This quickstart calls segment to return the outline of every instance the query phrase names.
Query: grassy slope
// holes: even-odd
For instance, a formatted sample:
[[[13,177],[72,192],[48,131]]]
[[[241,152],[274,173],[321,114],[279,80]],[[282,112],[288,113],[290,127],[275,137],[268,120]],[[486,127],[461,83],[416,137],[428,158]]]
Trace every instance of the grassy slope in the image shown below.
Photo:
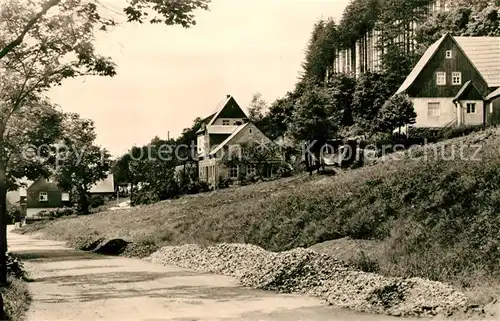
[[[485,141],[476,156],[477,147],[467,147],[467,143],[474,143],[479,134],[472,134],[463,146],[464,138],[439,144],[450,155],[450,146],[455,146],[455,160],[438,160],[429,152],[427,161],[421,158],[417,161],[403,158],[348,172],[329,178],[301,178],[293,181],[285,180],[183,198],[173,201],[116,212],[111,212],[51,222],[41,230],[50,236],[67,240],[82,234],[95,233],[111,238],[118,237],[145,244],[169,244],[227,242],[242,242],[256,244],[271,250],[284,250],[300,246],[308,246],[328,240],[343,238],[377,240],[376,252],[370,254],[370,260],[376,260],[383,275],[420,276],[435,280],[447,281],[459,286],[473,286],[487,282],[494,284],[500,279],[500,162],[500,130],[492,130],[493,135]],[[460,160],[460,152],[468,159]],[[469,160],[473,155],[481,161]]]

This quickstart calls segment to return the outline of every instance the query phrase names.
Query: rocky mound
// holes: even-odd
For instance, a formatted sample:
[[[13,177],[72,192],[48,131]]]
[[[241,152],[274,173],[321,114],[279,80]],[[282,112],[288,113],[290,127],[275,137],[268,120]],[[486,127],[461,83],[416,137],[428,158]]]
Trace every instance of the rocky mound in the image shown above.
[[[330,304],[359,311],[404,316],[431,316],[439,314],[447,314],[465,309],[467,301],[466,296],[445,284],[417,278],[409,279],[384,277],[380,275],[356,271],[330,256],[307,249],[300,248],[280,253],[269,252],[257,246],[241,244],[220,244],[203,248],[197,245],[171,246],[165,247],[152,254],[148,259],[156,263],[171,264],[200,271],[238,277],[243,285],[286,293],[303,293],[324,299]]]

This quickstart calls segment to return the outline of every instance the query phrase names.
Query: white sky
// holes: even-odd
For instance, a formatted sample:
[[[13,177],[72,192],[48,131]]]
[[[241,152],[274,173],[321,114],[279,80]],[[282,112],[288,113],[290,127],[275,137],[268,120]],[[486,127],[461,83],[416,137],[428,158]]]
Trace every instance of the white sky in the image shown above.
[[[100,35],[96,47],[100,53],[112,57],[118,66],[118,75],[112,78],[91,77],[68,80],[62,86],[52,89],[49,96],[66,111],[78,112],[82,117],[93,119],[96,125],[97,143],[109,149],[115,156],[124,153],[135,144],[147,144],[155,135],[166,139],[169,131],[171,137],[177,137],[185,127],[190,127],[194,118],[207,116],[213,111],[217,103],[227,94],[232,94],[242,107],[246,107],[254,92],[260,92],[267,101],[271,102],[293,88],[304,57],[304,51],[314,23],[321,18],[333,17],[338,21],[349,0],[213,0],[208,11],[197,13],[197,25],[189,30],[177,26],[125,24],[106,34]],[[122,0],[102,0],[103,4],[112,10],[120,11]]]

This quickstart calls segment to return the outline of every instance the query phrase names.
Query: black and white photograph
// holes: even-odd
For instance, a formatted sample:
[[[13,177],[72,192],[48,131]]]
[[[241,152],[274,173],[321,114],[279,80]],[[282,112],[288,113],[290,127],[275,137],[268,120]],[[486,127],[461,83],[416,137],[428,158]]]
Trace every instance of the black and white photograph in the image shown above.
[[[0,321],[500,321],[500,0],[0,0]]]

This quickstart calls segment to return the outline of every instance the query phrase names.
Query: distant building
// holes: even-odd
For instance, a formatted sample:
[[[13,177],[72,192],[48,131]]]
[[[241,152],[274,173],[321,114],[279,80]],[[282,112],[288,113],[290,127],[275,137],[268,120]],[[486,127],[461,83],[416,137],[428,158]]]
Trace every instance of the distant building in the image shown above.
[[[71,205],[70,198],[70,192],[64,190],[59,187],[56,181],[42,177],[34,181],[25,181],[27,187],[18,189],[17,191],[9,192],[9,201],[13,204],[19,204],[25,211],[27,218],[36,218],[41,211],[47,211]],[[115,189],[113,176],[110,172],[106,178],[93,185],[90,190],[91,197],[102,195],[114,195]]]
[[[477,125],[500,122],[500,37],[456,37],[446,34],[429,47],[396,93],[407,93],[413,101],[417,115],[415,127],[442,127],[468,125]]]
[[[216,112],[203,120],[201,128],[197,133],[197,154],[199,161],[198,168],[200,181],[205,181],[214,187],[220,180],[227,179],[236,181],[242,173],[248,174],[255,173],[256,169],[254,165],[244,169],[236,165],[227,168],[222,163],[223,155],[228,152],[229,148],[247,142],[262,142],[266,144],[275,144],[271,140],[262,133],[254,124],[250,122],[246,114],[231,95],[227,95],[225,99],[219,104]]]

